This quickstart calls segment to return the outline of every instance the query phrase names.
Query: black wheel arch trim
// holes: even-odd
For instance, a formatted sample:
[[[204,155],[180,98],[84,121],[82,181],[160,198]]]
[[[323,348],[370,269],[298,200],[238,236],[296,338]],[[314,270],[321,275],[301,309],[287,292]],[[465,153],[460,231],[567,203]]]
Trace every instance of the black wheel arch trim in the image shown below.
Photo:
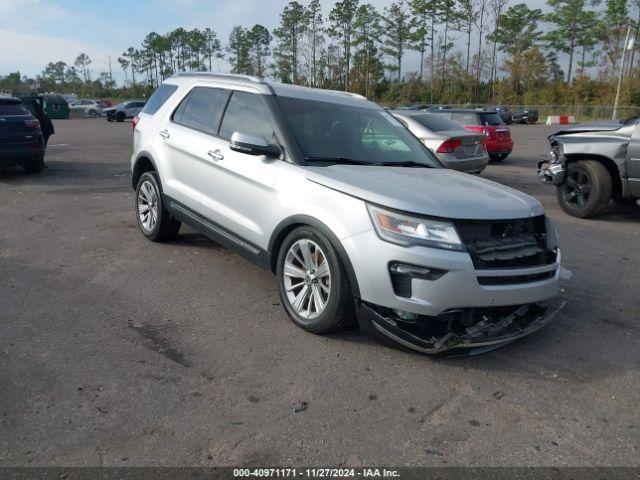
[[[271,270],[275,273],[278,254],[278,250],[287,234],[294,228],[298,226],[309,226],[315,228],[328,238],[338,255],[345,268],[352,290],[354,296],[360,299],[360,294],[359,287],[355,271],[348,255],[342,244],[335,234],[323,223],[313,217],[305,215],[294,215],[280,222],[274,230],[269,241],[268,250],[270,254],[271,264]]]
[[[147,150],[143,150],[138,153],[134,162],[131,170],[131,174],[132,188],[135,190],[137,187],[137,181],[135,175],[136,168],[142,158],[147,159],[152,165],[155,172],[157,173],[159,172],[155,161],[152,155]],[[157,179],[159,184],[162,190],[162,183],[159,175],[157,175]],[[143,173],[142,171],[138,177]]]

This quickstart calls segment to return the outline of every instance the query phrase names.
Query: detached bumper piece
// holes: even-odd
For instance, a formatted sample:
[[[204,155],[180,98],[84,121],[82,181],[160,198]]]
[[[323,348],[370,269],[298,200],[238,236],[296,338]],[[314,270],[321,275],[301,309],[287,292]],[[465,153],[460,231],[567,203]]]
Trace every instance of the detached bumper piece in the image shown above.
[[[564,301],[555,300],[514,306],[489,307],[462,309],[444,313],[435,317],[431,316],[411,314],[363,302],[358,305],[358,318],[361,328],[389,343],[432,355],[446,352],[452,356],[465,355],[475,355],[498,348],[527,335],[549,323],[564,305]]]

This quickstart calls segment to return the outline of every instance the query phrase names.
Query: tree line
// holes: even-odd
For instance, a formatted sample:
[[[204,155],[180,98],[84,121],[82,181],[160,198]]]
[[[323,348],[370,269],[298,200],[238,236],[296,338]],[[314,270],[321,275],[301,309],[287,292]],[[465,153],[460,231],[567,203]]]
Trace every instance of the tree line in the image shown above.
[[[636,40],[640,34],[640,0],[547,0],[547,12],[507,0],[395,0],[381,10],[361,0],[337,0],[325,18],[320,0],[311,0],[305,4],[291,0],[281,12],[278,24],[270,29],[260,24],[249,26],[235,25],[225,41],[211,28],[190,30],[179,28],[165,34],[150,32],[139,46],[127,49],[116,59],[125,76],[124,92],[133,93],[150,90],[175,73],[183,71],[219,71],[229,64],[233,73],[273,78],[283,82],[322,88],[349,90],[382,102],[469,103],[507,103],[514,104],[611,102],[621,66],[628,27]],[[98,78],[92,80],[89,57],[81,53],[72,66],[60,61],[49,63],[37,79],[20,78],[20,83],[31,82],[53,90],[74,88],[80,91],[118,91],[111,72],[101,72]],[[623,101],[640,104],[640,89],[636,85],[639,74],[635,44],[622,71],[624,78]],[[419,65],[416,71],[409,71],[404,64],[408,51],[418,52]],[[565,54],[568,60],[564,69],[559,65],[558,53]],[[0,89],[7,83],[7,77],[0,77]]]

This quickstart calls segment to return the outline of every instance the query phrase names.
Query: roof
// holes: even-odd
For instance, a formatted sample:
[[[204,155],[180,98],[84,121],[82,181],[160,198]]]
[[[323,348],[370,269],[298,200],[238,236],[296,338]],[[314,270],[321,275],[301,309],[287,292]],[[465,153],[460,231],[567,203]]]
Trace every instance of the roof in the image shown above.
[[[369,101],[364,97],[358,94],[341,91],[320,89],[282,83],[273,81],[269,81],[252,76],[232,74],[208,72],[186,72],[174,75],[171,79],[177,80],[183,78],[190,79],[209,79],[218,82],[239,85],[250,85],[257,88],[262,94],[291,97],[309,100],[331,102],[363,107],[376,108],[381,108],[376,104]]]
[[[22,101],[18,98],[12,96],[0,94],[0,101],[7,102],[22,103]]]

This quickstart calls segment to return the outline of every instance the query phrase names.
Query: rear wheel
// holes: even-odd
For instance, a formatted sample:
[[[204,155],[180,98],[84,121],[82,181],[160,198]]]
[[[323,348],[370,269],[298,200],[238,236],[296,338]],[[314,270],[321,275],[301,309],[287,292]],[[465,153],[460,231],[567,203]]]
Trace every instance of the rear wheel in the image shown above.
[[[135,204],[136,208],[138,226],[143,234],[150,240],[158,242],[173,239],[178,233],[181,226],[181,222],[171,216],[164,206],[158,181],[154,172],[144,172],[137,183]]]
[[[340,258],[328,239],[320,232],[314,228],[305,226],[295,230],[286,237],[280,249],[277,266],[277,282],[282,303],[291,320],[297,325],[307,331],[318,334],[345,329],[355,324],[354,302],[348,277]]]
[[[122,112],[118,112],[115,117],[117,122],[123,122],[125,119],[125,114]]]
[[[494,161],[501,161],[507,158],[508,154],[509,153],[501,153],[497,154],[489,154],[490,159]]]
[[[44,158],[39,158],[33,162],[23,165],[24,170],[29,173],[33,174],[42,172],[42,171],[45,167],[45,165]]]
[[[94,118],[97,117],[97,112],[98,111],[91,109],[88,113],[90,117]]]
[[[567,214],[580,218],[587,218],[595,216],[605,210],[611,198],[612,182],[608,171],[601,163],[590,160],[581,160],[569,165],[564,183],[558,187],[556,191],[558,201],[561,207]]]

